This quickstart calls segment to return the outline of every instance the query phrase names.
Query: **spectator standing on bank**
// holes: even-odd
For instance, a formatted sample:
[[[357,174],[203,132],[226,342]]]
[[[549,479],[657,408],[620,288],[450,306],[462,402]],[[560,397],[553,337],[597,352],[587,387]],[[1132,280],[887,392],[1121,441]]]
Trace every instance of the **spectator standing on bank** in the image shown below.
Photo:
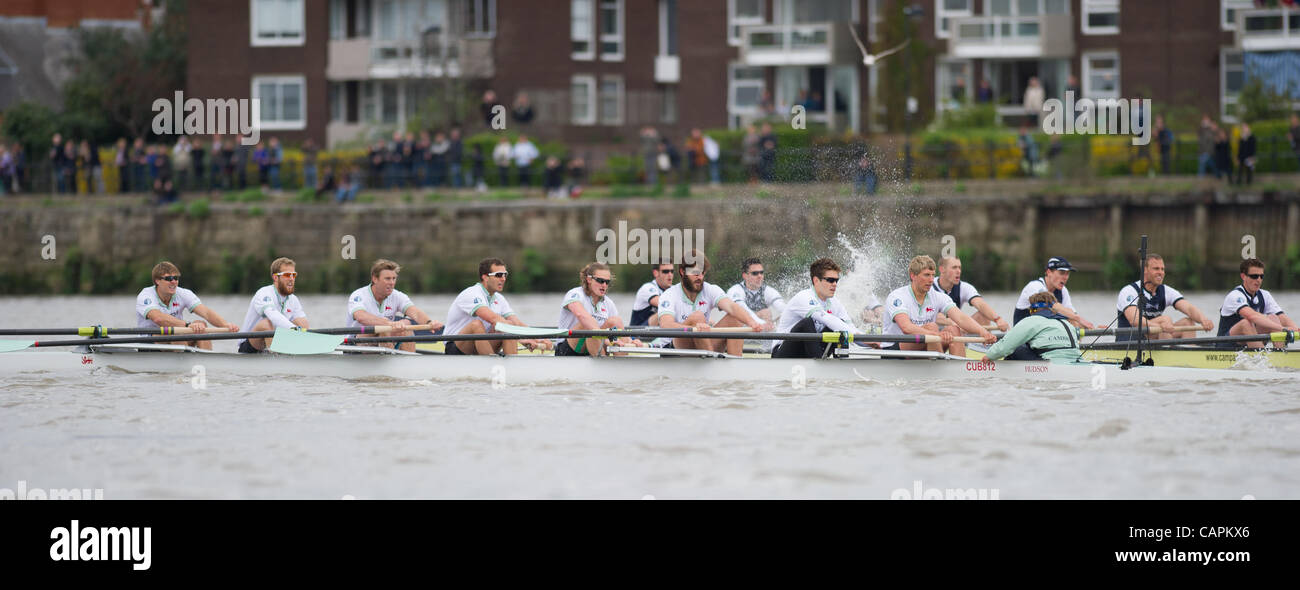
[[[480,106],[480,111],[486,127],[491,128],[494,116],[493,110],[497,103],[497,97],[494,91],[490,89],[485,91]]]
[[[271,136],[267,149],[267,168],[271,188],[278,194],[282,189],[280,173],[283,160],[283,149],[277,137]]]
[[[854,195],[874,195],[876,192],[878,179],[874,163],[870,157],[869,153],[865,152],[859,158],[855,172]]]
[[[471,182],[477,192],[486,192],[487,188],[485,180],[485,171],[486,157],[484,153],[482,144],[474,144],[471,156]]]
[[[0,195],[6,194],[10,189],[13,173],[13,159],[6,146],[0,142]]]
[[[711,136],[703,135],[703,150],[708,163],[709,177],[711,185],[719,185],[721,180],[720,171],[720,146]]]
[[[566,192],[570,198],[578,198],[581,196],[586,176],[585,161],[580,157],[575,157],[570,162],[568,166],[568,171],[569,185]]]
[[[1208,114],[1203,114],[1200,127],[1198,131],[1198,165],[1197,176],[1202,177],[1209,173],[1219,177],[1214,153],[1217,135],[1215,126]]]
[[[559,159],[554,156],[547,156],[545,163],[545,168],[543,174],[543,186],[545,194],[549,198],[562,198],[566,195],[562,192],[563,182],[564,170]]]
[[[459,127],[454,127],[450,130],[449,137],[449,145],[446,156],[449,176],[451,180],[451,186],[454,188],[460,188],[464,185],[463,168],[463,159],[464,153],[463,142],[461,136],[461,131]]]
[[[51,146],[48,158],[51,169],[51,176],[54,192],[59,193],[65,193],[67,188],[63,171],[65,167],[64,161],[63,140],[61,134],[55,133],[52,137]]]
[[[499,175],[499,187],[509,187],[509,172],[512,153],[512,149],[508,137],[502,135],[499,140],[493,151],[492,156],[495,165]]]
[[[647,185],[655,185],[658,181],[658,173],[657,156],[659,152],[659,139],[657,131],[652,126],[646,126],[641,129],[640,136],[640,149],[643,160],[645,175],[645,180]]]
[[[258,142],[253,153],[253,160],[256,164],[258,169],[258,185],[265,191],[268,187],[268,150],[265,142]]]
[[[80,158],[83,162],[83,168],[85,176],[87,188],[87,192],[94,194],[106,192],[104,186],[101,163],[98,149],[86,140],[82,140],[79,149],[79,154]]]
[[[1253,174],[1256,164],[1257,142],[1248,123],[1242,123],[1240,135],[1237,146],[1237,159],[1238,163],[1236,183],[1248,185],[1253,183]]]
[[[430,156],[430,162],[432,173],[432,183],[434,186],[441,187],[447,184],[447,176],[449,168],[448,161],[448,153],[450,149],[450,143],[443,132],[438,131],[435,135],[432,143],[429,148]]]
[[[751,123],[746,126],[746,132],[742,140],[742,153],[741,162],[745,172],[747,182],[755,182],[758,178],[758,168],[760,157],[759,141],[760,137],[755,126]]]
[[[190,151],[192,162],[192,168],[194,176],[194,181],[193,188],[202,190],[206,187],[204,173],[206,169],[206,150],[201,136],[197,136],[192,143],[192,147]]]
[[[1288,138],[1292,150],[1297,160],[1298,170],[1300,170],[1300,115],[1293,113],[1290,118],[1290,125],[1288,133]]]
[[[1226,176],[1227,181],[1231,183],[1233,174],[1233,170],[1230,141],[1225,130],[1216,126],[1215,129],[1215,142],[1213,146],[1214,163],[1216,168],[1216,179],[1224,178]]]
[[[1162,174],[1167,175],[1171,174],[1171,152],[1174,141],[1173,133],[1166,127],[1163,115],[1157,115],[1155,119],[1155,138],[1158,144]]]
[[[759,154],[760,158],[759,167],[759,177],[762,182],[769,183],[774,181],[777,152],[778,147],[777,138],[773,131],[772,126],[768,123],[763,123],[762,128],[762,134],[759,140]]]
[[[512,115],[515,121],[521,124],[526,125],[530,124],[534,118],[534,112],[528,97],[526,93],[521,92],[517,96],[512,109]]]
[[[185,190],[189,188],[189,172],[193,163],[191,155],[192,147],[187,136],[181,136],[177,141],[172,150],[172,154],[173,168],[175,172],[175,184],[179,190]]]
[[[319,149],[315,144],[313,139],[309,138],[304,141],[300,149],[303,157],[303,161],[304,187],[317,189],[317,161]]]
[[[993,91],[990,83],[987,78],[982,78],[977,88],[976,95],[976,101],[981,104],[984,104],[993,102]]]
[[[1032,126],[1037,126],[1039,118],[1042,112],[1045,99],[1043,87],[1036,76],[1030,76],[1023,98],[1023,106],[1026,112],[1028,123]]]
[[[136,138],[133,143],[131,155],[131,185],[133,190],[143,192],[151,190],[152,183],[148,178],[148,153],[143,138]]]
[[[1038,160],[1038,146],[1032,135],[1028,124],[1021,124],[1018,140],[1018,144],[1022,152],[1022,158],[1026,176],[1035,176],[1035,166]]]
[[[699,176],[703,174],[708,163],[707,158],[704,153],[703,140],[702,131],[698,128],[694,128],[690,130],[690,135],[685,143],[685,151],[686,155],[690,181],[697,182],[700,180]]]
[[[118,188],[119,194],[127,194],[130,190],[129,167],[130,158],[128,146],[125,138],[119,138],[115,145],[114,165],[116,169],[119,183]]]
[[[533,161],[538,158],[540,154],[536,146],[529,141],[526,135],[521,134],[512,149],[511,154],[518,169],[521,187],[529,187],[531,184],[531,171],[530,167]]]

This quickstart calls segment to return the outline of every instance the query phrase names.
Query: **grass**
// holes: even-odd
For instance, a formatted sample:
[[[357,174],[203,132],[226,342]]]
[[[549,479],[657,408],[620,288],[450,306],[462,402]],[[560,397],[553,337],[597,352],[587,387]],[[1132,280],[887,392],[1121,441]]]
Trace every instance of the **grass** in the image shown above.
[[[262,207],[256,205],[249,208],[247,212],[248,212],[249,216],[255,217],[259,217],[264,215],[265,213]]]
[[[186,208],[187,215],[193,218],[200,219],[207,218],[210,214],[210,201],[206,198],[200,198],[190,203]]]

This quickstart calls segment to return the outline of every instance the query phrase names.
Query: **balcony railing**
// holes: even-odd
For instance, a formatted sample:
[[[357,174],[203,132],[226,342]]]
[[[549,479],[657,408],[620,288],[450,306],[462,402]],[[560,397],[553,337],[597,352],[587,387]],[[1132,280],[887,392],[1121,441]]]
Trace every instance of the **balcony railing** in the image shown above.
[[[1013,17],[1003,16],[985,16],[954,18],[950,19],[950,54],[956,57],[977,58],[1016,58],[1061,57],[1070,55],[1073,50],[1073,35],[1068,14],[1049,14],[1036,16]]]
[[[828,65],[834,63],[846,63],[853,60],[853,52],[858,51],[853,46],[848,30],[840,31],[845,23],[817,23],[811,24],[777,25],[755,25],[742,27],[743,58],[746,65],[757,66],[798,65]]]
[[[1264,51],[1300,48],[1300,9],[1280,7],[1279,8],[1237,11],[1236,41],[1239,47],[1248,51]]]

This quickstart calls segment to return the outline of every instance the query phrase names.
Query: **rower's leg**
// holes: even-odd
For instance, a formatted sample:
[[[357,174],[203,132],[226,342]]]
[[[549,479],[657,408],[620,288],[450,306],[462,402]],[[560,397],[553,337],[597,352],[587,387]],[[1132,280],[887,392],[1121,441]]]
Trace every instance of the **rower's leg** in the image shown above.
[[[456,341],[454,342],[448,342],[446,346],[456,346],[463,355],[485,355],[492,354],[491,346],[485,348],[480,346],[489,341]],[[477,321],[471,321],[457,334],[484,334],[486,332],[481,322]]]
[[[947,352],[950,354],[957,356],[965,356],[965,344],[963,343],[954,341],[949,346]],[[955,337],[962,336],[961,328],[954,324],[945,329],[944,331],[950,333]],[[939,347],[943,347],[941,343]]]
[[[272,342],[273,338],[250,338],[248,341],[251,347],[257,350],[264,350],[270,346]],[[263,318],[253,326],[252,331],[269,331],[274,329],[269,319]]]
[[[659,318],[660,316],[656,314],[652,314],[648,321],[648,327],[659,327]]]
[[[1178,339],[1196,336],[1196,332],[1190,331],[1176,331],[1178,332],[1171,331],[1170,336],[1168,337]],[[1197,326],[1198,323],[1186,317],[1176,322],[1172,322],[1172,326],[1176,327],[1187,326]]]
[[[191,341],[189,344],[190,346],[205,350],[212,350],[213,346],[212,344],[213,340],[200,340],[198,341]]]
[[[1235,336],[1240,335],[1254,335],[1259,333],[1255,326],[1251,321],[1243,319],[1232,326],[1227,335]],[[1244,344],[1248,348],[1263,348],[1264,343],[1260,341],[1252,341]]]
[[[674,338],[674,348],[680,348],[702,350],[706,350],[717,352],[721,351],[721,342],[716,339],[706,339],[696,337],[692,338]],[[707,324],[707,316],[701,312],[694,312],[687,317],[682,323],[693,326],[702,323]]]
[[[395,337],[401,337],[414,336],[414,331],[407,329],[395,330],[386,336]],[[399,344],[398,348],[403,351],[411,352],[415,352],[416,348],[416,343],[412,342],[404,342]],[[399,322],[407,327],[413,325],[409,319],[404,319]]]
[[[1173,321],[1167,316],[1161,316],[1147,320],[1149,327],[1160,327],[1159,333],[1154,334],[1150,334],[1148,339],[1153,340],[1167,339],[1172,338],[1174,333],[1172,329],[1174,325]]]
[[[725,348],[726,353],[730,355],[737,356],[743,355],[744,339],[727,339],[729,340],[716,339],[717,344],[713,350],[721,350]],[[727,314],[713,327],[722,328],[745,327],[745,323],[730,314]]]

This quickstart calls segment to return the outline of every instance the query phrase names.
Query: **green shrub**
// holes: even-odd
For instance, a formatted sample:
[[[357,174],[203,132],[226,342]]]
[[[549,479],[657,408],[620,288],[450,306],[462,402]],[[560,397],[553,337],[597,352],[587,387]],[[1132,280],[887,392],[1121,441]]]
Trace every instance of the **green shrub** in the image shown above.
[[[204,219],[210,215],[210,201],[205,197],[191,202],[186,209],[187,214],[191,217],[199,219]]]

